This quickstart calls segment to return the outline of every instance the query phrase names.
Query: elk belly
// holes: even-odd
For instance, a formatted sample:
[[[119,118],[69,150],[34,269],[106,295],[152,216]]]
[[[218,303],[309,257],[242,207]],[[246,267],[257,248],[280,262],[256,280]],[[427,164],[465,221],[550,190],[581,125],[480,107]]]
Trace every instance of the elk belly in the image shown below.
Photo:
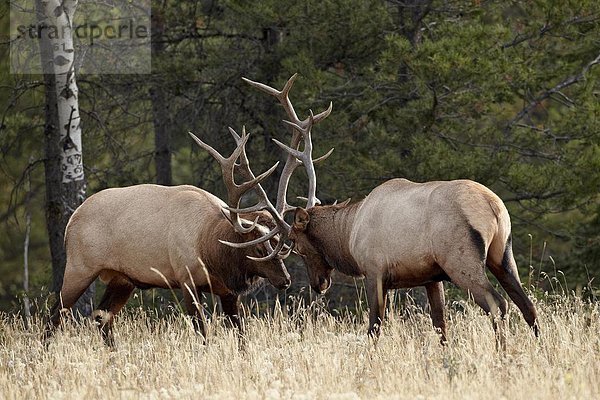
[[[386,286],[390,288],[403,288],[421,286],[436,281],[449,280],[447,276],[440,266],[435,263],[432,259],[428,258],[420,262],[410,264],[400,263],[390,265],[385,271],[383,275],[384,282],[386,282]]]

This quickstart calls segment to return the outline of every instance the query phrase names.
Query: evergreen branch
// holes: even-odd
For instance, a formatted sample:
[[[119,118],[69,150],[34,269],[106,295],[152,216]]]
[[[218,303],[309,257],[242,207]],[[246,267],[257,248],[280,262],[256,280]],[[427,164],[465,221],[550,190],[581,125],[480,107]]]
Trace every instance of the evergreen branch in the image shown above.
[[[501,47],[503,50],[512,47],[516,46],[526,41],[537,37],[539,38],[543,36],[547,33],[558,27],[565,26],[571,24],[592,23],[600,19],[598,16],[593,16],[585,18],[579,16],[575,16],[575,17],[554,25],[549,24],[545,24],[536,32],[528,34],[517,34],[512,41],[503,44]]]
[[[513,197],[505,198],[503,200],[505,203],[510,202],[518,202],[526,200],[543,200],[550,199],[554,197],[559,196],[565,193],[564,191],[557,191],[543,194],[523,193],[518,194]]]
[[[560,91],[585,79],[587,72],[595,65],[600,64],[600,53],[596,58],[584,66],[584,67],[578,74],[570,76],[552,88],[544,92],[528,104],[510,121],[505,129],[505,135],[507,135],[511,128],[533,109],[543,101],[549,98],[555,94],[561,94]]]
[[[188,31],[181,34],[172,36],[164,35],[165,39],[156,41],[158,42],[170,44],[175,43],[179,43],[187,39],[205,39],[214,38],[237,39],[244,39],[252,41],[260,41],[261,39],[255,36],[239,33],[226,33],[218,30],[213,32],[207,33],[201,33],[196,30],[191,30],[193,31]]]

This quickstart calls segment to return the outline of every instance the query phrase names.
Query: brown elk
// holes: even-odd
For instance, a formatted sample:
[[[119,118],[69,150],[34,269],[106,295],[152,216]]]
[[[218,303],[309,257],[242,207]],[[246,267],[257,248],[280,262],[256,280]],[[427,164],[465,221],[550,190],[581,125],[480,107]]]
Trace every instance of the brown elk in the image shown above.
[[[112,327],[114,315],[125,305],[134,288],[182,288],[186,311],[192,316],[196,330],[206,336],[199,305],[198,292],[210,292],[220,296],[223,312],[241,332],[239,305],[240,295],[253,289],[265,278],[277,288],[284,289],[290,285],[290,277],[282,260],[289,252],[289,248],[278,247],[274,252],[269,241],[272,235],[265,226],[279,225],[277,218],[273,219],[259,207],[243,215],[227,210],[228,204],[204,190],[188,185],[171,187],[145,184],[131,187],[107,189],[90,196],[73,214],[66,229],[65,238],[67,261],[60,297],[53,309],[44,336],[44,340],[52,336],[61,318],[61,308],[70,308],[93,281],[98,277],[107,284],[103,297],[93,315],[107,344],[113,345]],[[265,195],[259,183],[273,172],[276,165],[256,178],[250,170],[245,151],[248,136],[244,132],[241,137],[230,129],[238,146],[230,157],[225,158],[192,135],[199,145],[208,149],[219,162],[228,191],[229,207],[238,208],[241,197],[252,188],[260,195]],[[234,182],[234,170],[247,181],[239,185]],[[243,248],[232,248],[239,242],[247,242]]]
[[[296,253],[305,260],[312,288],[322,294],[330,287],[333,268],[350,276],[364,277],[370,309],[368,334],[378,337],[384,313],[388,289],[425,286],[430,305],[433,324],[440,334],[442,341],[446,341],[446,328],[444,318],[444,293],[442,281],[450,281],[469,292],[480,307],[489,314],[504,316],[507,311],[507,302],[491,285],[485,273],[485,266],[489,269],[521,311],[537,337],[536,309],[522,288],[512,250],[510,218],[507,209],[499,197],[483,185],[467,180],[414,183],[405,179],[392,179],[375,188],[364,200],[353,204],[321,205],[315,195],[316,177],[312,157],[311,129],[314,121],[312,115],[302,121],[297,117],[288,95],[295,78],[295,74],[281,91],[260,83],[248,81],[253,86],[277,98],[284,107],[294,131],[290,147],[277,142],[289,155],[284,169],[292,170],[302,163],[306,169],[309,180],[309,194],[306,208],[295,208],[293,224],[280,239],[293,241]],[[286,185],[280,185],[280,194],[285,198]],[[294,208],[287,206],[279,210],[282,214]],[[300,141],[304,141],[303,153],[298,150]]]

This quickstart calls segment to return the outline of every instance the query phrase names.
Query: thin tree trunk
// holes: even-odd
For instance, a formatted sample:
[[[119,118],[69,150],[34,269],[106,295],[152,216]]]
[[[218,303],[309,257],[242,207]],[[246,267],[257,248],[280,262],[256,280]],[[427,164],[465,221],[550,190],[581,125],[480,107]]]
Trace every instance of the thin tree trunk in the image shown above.
[[[55,27],[61,35],[48,35],[46,30],[40,37],[40,51],[46,92],[45,152],[46,204],[46,219],[52,259],[52,291],[58,293],[62,287],[66,258],[64,246],[64,235],[66,226],[72,214],[85,198],[86,185],[83,168],[81,131],[78,101],[78,89],[76,84],[74,66],[74,50],[71,24],[78,0],[36,0],[37,22],[48,29]],[[86,316],[91,314],[94,291],[93,283],[75,305],[75,309]]]
[[[166,93],[160,80],[160,74],[154,73],[161,68],[154,68],[165,50],[163,41],[164,27],[164,21],[162,13],[162,5],[159,10],[159,4],[155,4],[152,10],[151,25],[151,57],[153,61],[152,81],[149,93],[152,105],[154,131],[155,133],[155,152],[156,180],[157,184],[166,185],[172,185],[171,156],[171,139],[169,117],[169,103],[166,98]]]
[[[25,202],[25,211],[26,227],[23,250],[24,252],[23,277],[23,289],[24,293],[23,298],[23,315],[26,329],[29,329],[31,316],[30,301],[28,296],[29,290],[29,261],[28,257],[30,240],[31,224],[31,219],[30,204],[32,192],[31,191],[31,184],[29,172],[27,177],[28,189]]]

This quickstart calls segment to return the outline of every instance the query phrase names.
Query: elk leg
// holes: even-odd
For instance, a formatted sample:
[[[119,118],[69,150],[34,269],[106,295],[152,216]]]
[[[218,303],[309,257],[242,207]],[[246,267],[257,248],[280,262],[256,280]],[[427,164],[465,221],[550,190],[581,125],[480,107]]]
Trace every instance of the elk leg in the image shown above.
[[[460,262],[448,263],[442,267],[451,280],[455,284],[472,295],[475,301],[486,313],[491,315],[493,326],[497,336],[497,343],[504,347],[505,342],[503,329],[499,329],[502,325],[498,326],[497,322],[495,318],[499,315],[503,321],[507,308],[507,302],[492,286],[487,277],[482,262],[477,260]]]
[[[537,314],[534,305],[524,291],[521,284],[517,271],[516,264],[511,254],[512,261],[508,261],[505,265],[496,266],[491,263],[487,264],[490,270],[507,293],[508,295],[520,310],[524,318],[533,331],[536,337],[539,337],[539,328],[537,322]]]
[[[62,302],[60,298],[59,298],[52,307],[48,316],[45,322],[45,327],[44,332],[41,339],[42,343],[47,345],[49,340],[55,333],[57,328],[61,323],[62,317],[61,319]],[[80,293],[83,294],[83,292]]]
[[[238,295],[220,295],[222,308],[224,315],[229,318],[234,328],[237,328],[241,335],[243,333],[243,327],[241,323],[239,307],[240,307],[240,301]]]
[[[221,306],[223,309],[223,314],[229,318],[233,327],[238,329],[243,334],[243,329],[240,317],[240,297],[237,295],[231,294],[233,295],[225,295],[221,296]]]
[[[194,296],[198,296],[199,290],[196,290],[193,296],[189,291],[185,284],[182,290],[184,301],[184,305],[186,309],[187,314],[191,317],[193,326],[195,332],[201,334],[205,341],[206,339],[206,328],[204,322],[202,308],[199,298],[194,299]]]
[[[382,279],[380,277],[366,278],[366,287],[369,306],[369,323],[368,336],[375,338],[379,337],[381,325],[384,319],[387,296],[387,288],[384,287]]]
[[[430,310],[433,325],[440,337],[441,344],[443,345],[447,342],[445,318],[444,317],[444,309],[445,297],[443,283],[441,282],[432,282],[425,285],[431,310]]]
[[[101,300],[99,305],[92,315],[93,320],[97,324],[105,344],[111,347],[115,347],[114,338],[112,329],[114,317],[122,308],[128,300],[135,287],[135,286],[129,279],[122,275],[115,275],[109,282]]]
[[[223,313],[226,315],[231,322],[237,333],[239,346],[241,350],[245,350],[245,341],[244,330],[240,314],[240,299],[238,295],[220,295]]]
[[[47,344],[47,342],[54,334],[57,328],[61,323],[61,310],[66,309],[70,309],[83,294],[90,284],[96,279],[97,275],[85,276],[79,269],[75,270],[67,265],[64,276],[62,288],[55,303],[51,309],[45,324],[45,329],[42,338],[42,342]]]

